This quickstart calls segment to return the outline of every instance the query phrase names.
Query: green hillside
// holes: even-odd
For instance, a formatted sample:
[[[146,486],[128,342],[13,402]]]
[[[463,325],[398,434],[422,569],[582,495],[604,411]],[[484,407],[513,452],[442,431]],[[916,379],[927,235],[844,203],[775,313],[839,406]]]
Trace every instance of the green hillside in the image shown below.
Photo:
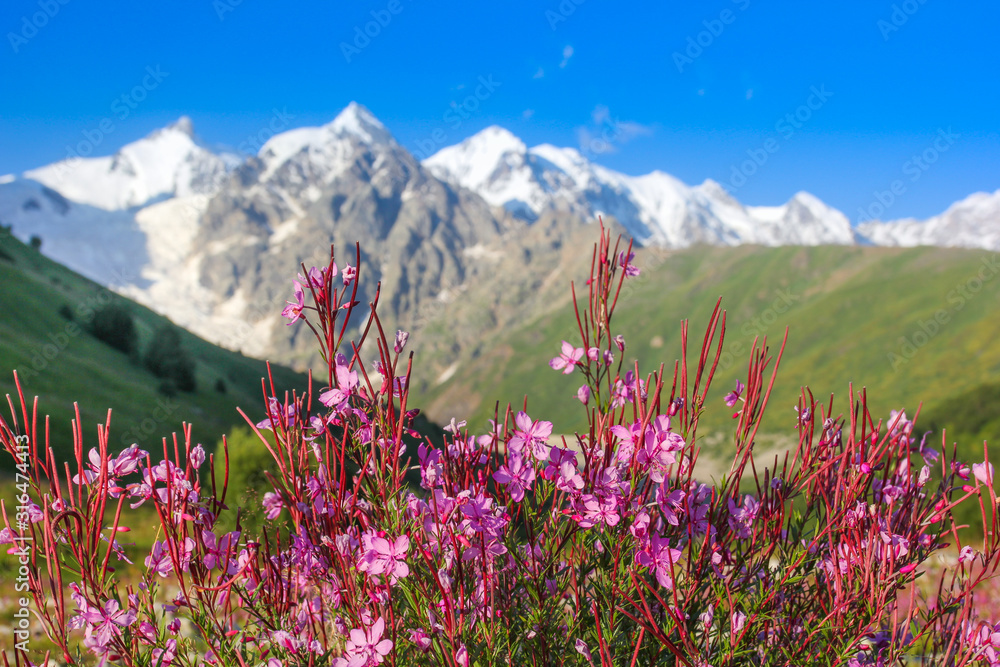
[[[862,247],[702,248],[674,252],[640,251],[635,263],[644,271],[629,287],[615,315],[614,332],[626,335],[628,362],[637,359],[645,372],[665,362],[670,369],[679,355],[680,320],[690,318],[692,337],[698,346],[717,297],[727,311],[726,350],[703,423],[703,435],[730,428],[731,412],[720,399],[746,371],[746,360],[754,335],[766,336],[777,347],[787,325],[790,334],[765,427],[769,433],[791,435],[799,389],[807,384],[817,397],[846,397],[849,383],[868,389],[869,403],[876,417],[905,406],[911,416],[921,401],[928,407],[938,406],[979,386],[1000,380],[1000,344],[996,337],[1000,319],[1000,280],[995,275],[997,255],[984,251],[927,248],[905,249]],[[547,367],[563,339],[575,341],[575,323],[570,302],[481,344],[478,356],[462,356],[451,379],[429,389],[424,401],[439,421],[459,406],[471,408],[470,425],[483,426],[497,401],[519,405],[528,392],[532,416],[554,421],[557,432],[570,432],[584,425],[584,411],[574,397],[580,375],[563,376]],[[1000,413],[1000,406],[983,402],[983,428]],[[568,275],[564,282],[575,279],[580,286],[586,276]]]
[[[118,296],[39,254],[0,229],[0,395],[14,392],[13,369],[18,371],[27,399],[38,395],[40,415],[50,414],[51,441],[57,453],[66,454],[72,445],[71,421],[74,401],[79,403],[86,446],[96,445],[96,424],[105,422],[108,408],[112,408],[111,445],[117,449],[137,441],[147,449],[157,446],[161,438],[180,431],[182,421],[192,423],[194,439],[213,448],[220,436],[244,421],[235,409],[240,406],[251,416],[263,415],[261,377],[267,373],[264,362],[216,347],[180,328],[146,308]],[[194,360],[196,387],[193,392],[173,391],[141,363],[155,332],[165,327],[176,330],[182,347]],[[118,303],[133,316],[138,343],[138,352],[129,355],[104,343],[88,332],[94,311],[111,302]],[[307,377],[280,366],[272,366],[278,391],[306,388]],[[0,454],[0,470],[10,469],[9,457]]]

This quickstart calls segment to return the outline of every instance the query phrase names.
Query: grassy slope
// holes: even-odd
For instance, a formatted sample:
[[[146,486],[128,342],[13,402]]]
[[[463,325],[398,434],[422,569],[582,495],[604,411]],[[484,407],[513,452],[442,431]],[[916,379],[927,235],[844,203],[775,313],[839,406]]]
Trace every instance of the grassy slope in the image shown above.
[[[670,368],[679,354],[680,320],[690,317],[692,337],[698,346],[710,311],[719,295],[728,314],[726,349],[732,352],[720,368],[704,422],[712,431],[729,426],[729,413],[720,398],[745,371],[747,354],[755,334],[767,334],[770,343],[779,342],[786,326],[791,330],[765,428],[773,433],[790,433],[799,389],[807,383],[817,396],[845,396],[849,383],[867,387],[874,415],[887,415],[890,408],[905,407],[912,412],[921,400],[932,406],[981,384],[1000,379],[1000,343],[995,342],[997,316],[1000,311],[1000,277],[989,280],[959,309],[948,293],[975,275],[983,259],[994,256],[986,251],[849,247],[785,248],[740,247],[736,248],[701,248],[671,253],[661,260],[651,253],[640,253],[636,263],[645,270],[620,305],[613,327],[627,337],[627,360],[639,359],[641,369],[650,370],[662,360]],[[572,431],[585,423],[580,404],[573,398],[580,376],[563,377],[546,366],[562,339],[575,340],[572,310],[568,305],[548,315],[541,316],[483,346],[487,351],[476,359],[461,359],[459,371],[447,382],[431,390],[425,401],[436,419],[473,413],[469,423],[480,427],[491,414],[493,402],[520,404],[526,391],[531,397],[530,414],[554,421],[558,432]],[[950,320],[908,360],[893,367],[889,354],[904,355],[900,336],[910,337],[940,309]],[[784,292],[791,303],[783,314],[772,307]]]
[[[49,260],[0,231],[0,395],[15,392],[12,371],[18,369],[27,398],[38,394],[40,414],[51,414],[51,440],[57,452],[67,452],[72,440],[70,424],[74,401],[79,402],[86,446],[96,445],[96,424],[104,422],[109,408],[113,408],[111,442],[115,448],[137,441],[148,449],[186,422],[193,423],[193,438],[212,447],[222,435],[244,421],[235,408],[240,405],[251,417],[262,415],[261,378],[266,372],[265,363],[215,346],[179,328],[183,345],[196,360],[197,391],[167,399],[156,391],[161,382],[140,364],[84,332],[63,337],[70,322],[58,313],[62,306],[68,306],[79,325],[88,305],[97,305],[111,296],[102,287]],[[139,305],[115,296],[132,311],[138,332],[143,352],[154,330],[170,321]],[[274,365],[274,379],[279,390],[306,387],[305,376]],[[51,341],[67,341],[51,361],[43,355],[58,351]],[[226,394],[215,390],[218,379],[225,381]],[[1,455],[0,470],[9,467],[8,456]],[[168,415],[161,406],[171,408]]]

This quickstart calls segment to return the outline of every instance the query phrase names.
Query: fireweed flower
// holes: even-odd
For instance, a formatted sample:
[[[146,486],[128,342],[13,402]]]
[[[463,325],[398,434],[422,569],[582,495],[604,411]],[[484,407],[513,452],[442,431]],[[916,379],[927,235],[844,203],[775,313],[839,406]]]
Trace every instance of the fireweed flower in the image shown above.
[[[297,408],[293,404],[288,405],[286,409],[275,397],[269,398],[268,411],[268,417],[256,424],[257,429],[272,430],[272,419],[274,424],[281,425],[283,414],[290,428],[295,422],[297,415]]]
[[[648,548],[637,552],[635,558],[636,563],[655,572],[655,576],[659,584],[668,590],[672,590],[674,586],[673,570],[674,566],[682,556],[683,550],[669,547],[669,539],[655,534],[651,534]]]
[[[535,477],[535,471],[531,465],[525,463],[520,454],[515,451],[511,451],[506,464],[500,467],[493,475],[494,480],[506,486],[512,500],[519,503],[524,497],[525,491],[530,489]]]
[[[395,339],[393,348],[395,353],[401,353],[407,342],[409,337],[409,333],[398,329]]]
[[[98,647],[106,647],[111,640],[121,634],[121,628],[127,627],[137,621],[134,610],[122,610],[118,601],[114,599],[108,599],[102,608],[96,608],[92,607],[83,612],[82,616],[84,621],[92,626],[94,638]]]
[[[334,370],[337,386],[320,393],[319,399],[322,404],[339,412],[346,408],[348,400],[359,385],[358,372],[349,370],[347,359],[339,353],[335,360],[335,366]]]
[[[994,470],[992,463],[986,462],[981,463],[976,463],[972,465],[973,474],[978,481],[987,486],[992,486]]]
[[[581,508],[582,518],[577,522],[581,528],[589,528],[602,523],[610,527],[617,525],[621,518],[617,510],[617,500],[613,495],[602,499],[589,493],[581,497]]]
[[[550,367],[556,370],[562,370],[564,374],[570,374],[583,356],[584,352],[583,348],[574,348],[569,342],[563,341],[559,356],[552,358],[549,363]]]
[[[624,251],[619,253],[618,262],[619,266],[625,270],[625,277],[635,277],[640,275],[641,271],[638,267],[631,263],[635,256],[634,252],[625,253]]]
[[[534,421],[523,411],[516,414],[515,421],[516,427],[507,445],[509,449],[520,454],[526,446],[531,449],[532,454],[541,462],[548,457],[549,449],[546,445],[548,438],[551,434],[553,426],[551,422],[543,421]]]
[[[409,539],[405,534],[391,542],[384,537],[371,533],[364,533],[361,538],[362,552],[357,564],[359,570],[373,576],[378,575],[388,575],[390,583],[394,583],[399,579],[405,577],[409,574],[409,569],[405,561],[406,553],[409,548]]]
[[[582,385],[578,390],[576,394],[576,398],[585,405],[587,405],[589,401],[591,392],[589,385]]]
[[[304,293],[303,286],[297,281],[293,282],[295,301],[288,301],[281,314],[281,316],[290,320],[285,324],[290,326],[302,318],[302,311],[304,307]]]
[[[726,395],[724,399],[727,406],[732,407],[740,400],[745,387],[745,385],[740,380],[736,380],[735,390]]]
[[[392,649],[394,643],[389,639],[381,639],[386,625],[383,618],[379,617],[369,629],[352,629],[349,634],[344,657],[334,659],[333,667],[366,667],[381,664]]]
[[[728,498],[728,505],[729,513],[728,522],[731,530],[741,539],[748,539],[751,535],[752,529],[752,525],[757,516],[760,506],[757,500],[753,496],[747,495],[743,498],[742,506],[737,505],[732,498]]]
[[[574,646],[577,652],[581,654],[589,662],[593,663],[592,655],[589,648],[588,644],[579,638],[575,640]]]
[[[262,504],[266,514],[267,519],[274,520],[279,516],[283,508],[283,502],[279,494],[272,492],[266,492],[263,497]]]

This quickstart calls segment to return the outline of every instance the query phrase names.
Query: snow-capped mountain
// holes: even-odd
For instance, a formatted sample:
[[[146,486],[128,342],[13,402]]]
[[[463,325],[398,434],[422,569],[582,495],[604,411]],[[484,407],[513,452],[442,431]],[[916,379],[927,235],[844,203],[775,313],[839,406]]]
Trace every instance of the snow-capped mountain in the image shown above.
[[[23,177],[37,181],[75,202],[110,211],[140,207],[161,199],[213,193],[221,184],[221,180],[239,159],[231,155],[218,155],[201,145],[195,136],[191,120],[185,116],[174,123],[122,148],[112,156],[88,158],[72,158],[26,172]]]
[[[186,256],[200,216],[210,196],[220,188],[239,159],[229,154],[215,154],[196,139],[190,119],[186,117],[122,148],[110,157],[72,158],[14,176],[5,177],[0,183],[0,220],[10,225],[21,239],[35,234],[44,240],[43,251],[52,258],[101,283],[119,288],[147,284],[155,274],[171,271],[181,257]]]
[[[215,296],[212,313],[256,321],[257,335],[222,341],[258,354],[263,350],[245,347],[250,341],[287,358],[313,347],[307,340],[297,340],[277,315],[290,292],[290,267],[326,263],[331,242],[338,248],[338,261],[354,263],[354,242],[359,241],[366,257],[360,294],[362,301],[373,299],[377,282],[382,284],[382,312],[398,323],[413,324],[434,300],[478,271],[480,265],[462,250],[496,241],[501,228],[486,203],[471,193],[457,190],[433,177],[391,135],[371,113],[361,105],[351,104],[326,126],[288,131],[269,140],[254,158],[248,159],[210,202],[202,218],[197,243],[199,249],[188,261],[186,275],[197,277],[197,287]],[[190,316],[191,326],[203,327],[204,315]]]
[[[868,222],[857,227],[858,236],[876,245],[911,247],[917,246],[972,247],[1000,250],[1000,189],[992,193],[975,193],[949,207],[945,212],[924,221],[919,221],[911,218],[885,222],[878,221]]]
[[[680,248],[699,243],[730,245],[745,243],[787,245],[849,244],[855,242],[848,218],[807,193],[800,193],[782,207],[744,207],[713,180],[692,188],[669,175],[658,171],[639,177],[628,176],[590,162],[576,150],[545,144],[531,148],[505,129],[493,125],[455,146],[444,148],[424,161],[436,176],[476,192],[492,205],[502,207],[518,217],[531,221],[547,210],[563,210],[589,221],[600,215],[614,217],[641,244]]]
[[[305,366],[310,343],[296,338],[305,330],[286,327],[278,315],[289,293],[289,277],[295,266],[323,263],[331,242],[338,246],[338,262],[354,262],[351,250],[356,239],[366,254],[362,298],[368,301],[381,281],[381,312],[397,325],[419,329],[460,292],[478,289],[482,302],[495,309],[486,318],[499,323],[498,308],[517,308],[523,294],[560,277],[562,249],[590,242],[586,225],[601,215],[615,220],[641,244],[677,249],[697,244],[815,245],[866,242],[882,245],[959,245],[1000,249],[1000,193],[973,195],[932,220],[869,223],[854,231],[844,215],[803,191],[781,206],[744,206],[711,179],[692,187],[661,171],[632,177],[592,163],[576,150],[544,144],[530,148],[510,132],[494,126],[419,163],[369,111],[353,102],[325,126],[286,131],[269,139],[254,157],[214,153],[198,140],[186,117],[108,156],[68,160],[0,180],[0,221],[26,242],[33,234],[42,237],[42,251],[78,272],[133,297],[217,344]]]

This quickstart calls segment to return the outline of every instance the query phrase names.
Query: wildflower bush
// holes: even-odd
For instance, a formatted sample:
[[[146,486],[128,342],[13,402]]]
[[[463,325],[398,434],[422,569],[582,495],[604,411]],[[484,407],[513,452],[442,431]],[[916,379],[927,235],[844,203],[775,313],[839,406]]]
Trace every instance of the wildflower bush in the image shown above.
[[[376,314],[377,295],[355,341],[345,335],[360,310],[356,264],[302,270],[284,316],[314,332],[326,363],[325,390],[280,393],[266,380],[264,420],[247,419],[275,462],[261,504],[266,517],[261,528],[248,533],[228,494],[228,446],[208,456],[186,425],[153,455],[134,446],[116,454],[109,449],[109,419],[88,448],[78,417],[74,426],[75,462],[56,461],[33,407],[20,394],[0,428],[3,445],[18,460],[21,512],[4,507],[1,542],[23,557],[35,618],[68,664],[397,666],[594,665],[1000,665],[1000,627],[979,618],[983,591],[1000,560],[991,464],[968,465],[913,438],[914,423],[901,412],[877,421],[867,412],[865,393],[852,391],[846,417],[803,390],[798,406],[797,447],[770,462],[755,459],[754,442],[781,357],[760,340],[751,351],[746,376],[724,400],[734,414],[733,460],[727,474],[712,483],[698,477],[698,425],[723,345],[725,314],[717,304],[700,345],[691,350],[684,322],[679,362],[644,375],[623,363],[626,339],[613,328],[613,315],[625,281],[639,274],[631,252],[602,231],[582,299],[573,290],[580,340],[562,343],[551,369],[583,380],[576,394],[590,427],[572,438],[552,438],[552,424],[531,413],[530,403],[499,411],[484,434],[453,420],[443,441],[414,444],[409,389],[412,353],[404,353],[408,334],[386,335]],[[120,541],[127,538],[129,508],[155,507],[161,531],[149,554],[130,571]],[[962,546],[952,511],[961,503],[978,503],[983,539]],[[942,572],[941,553],[959,554]]]

